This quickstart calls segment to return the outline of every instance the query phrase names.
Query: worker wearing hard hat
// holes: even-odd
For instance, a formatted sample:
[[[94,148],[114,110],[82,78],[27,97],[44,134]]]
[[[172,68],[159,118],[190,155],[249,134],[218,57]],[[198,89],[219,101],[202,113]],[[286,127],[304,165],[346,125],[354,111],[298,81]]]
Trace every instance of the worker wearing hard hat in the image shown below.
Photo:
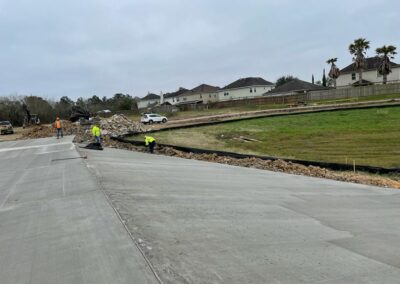
[[[55,122],[54,125],[56,129],[56,135],[57,139],[62,138],[63,136],[62,130],[62,126],[61,121],[59,117],[57,117]]]
[[[149,152],[152,153],[154,152],[154,148],[156,144],[155,139],[153,137],[149,136],[145,136],[145,145],[149,147]]]
[[[92,128],[92,134],[95,139],[96,144],[97,143],[101,143],[101,131],[97,124],[94,124]]]

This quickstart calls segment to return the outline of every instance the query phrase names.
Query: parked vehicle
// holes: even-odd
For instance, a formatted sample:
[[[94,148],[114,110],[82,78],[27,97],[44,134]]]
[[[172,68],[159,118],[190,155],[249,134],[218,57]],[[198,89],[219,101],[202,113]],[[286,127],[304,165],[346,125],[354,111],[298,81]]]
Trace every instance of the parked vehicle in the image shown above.
[[[162,116],[158,114],[150,113],[148,114],[143,114],[140,121],[145,124],[160,123],[165,123],[169,120],[164,116]]]
[[[8,134],[13,134],[14,132],[12,125],[9,121],[0,121],[0,133],[1,135]]]

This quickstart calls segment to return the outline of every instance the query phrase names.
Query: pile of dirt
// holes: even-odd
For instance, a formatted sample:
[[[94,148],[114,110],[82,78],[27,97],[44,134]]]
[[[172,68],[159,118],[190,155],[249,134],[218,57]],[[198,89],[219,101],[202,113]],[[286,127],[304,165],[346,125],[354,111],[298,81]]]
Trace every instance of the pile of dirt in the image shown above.
[[[120,114],[116,114],[109,118],[104,118],[100,120],[100,127],[104,135],[112,137],[116,137],[134,133],[141,133],[146,131],[146,130],[141,123],[133,121],[124,115]]]
[[[114,143],[110,138],[125,135],[132,133],[137,133],[146,132],[146,128],[143,127],[140,123],[132,121],[124,115],[120,114],[116,114],[109,118],[101,118],[98,122],[100,128],[102,133],[102,145],[109,147],[113,147]],[[93,137],[91,131],[91,124],[86,126],[81,126],[76,130],[74,142],[80,143],[85,142],[92,141]]]
[[[23,130],[21,139],[33,139],[40,138],[51,137],[56,135],[56,131],[54,126],[52,125],[37,125],[27,128],[24,132]],[[64,136],[69,135],[73,135],[77,133],[78,132],[78,128],[77,124],[71,122],[66,120],[61,120],[62,127]]]
[[[132,121],[124,115],[116,114],[109,118],[101,118],[97,121],[100,127],[106,147],[110,142],[110,137],[116,137],[129,134],[130,133],[139,133],[147,131],[140,123]],[[93,137],[91,132],[92,124],[81,125],[77,122],[73,123],[69,121],[62,120],[63,135],[75,135],[74,141],[79,143],[92,141]],[[26,139],[39,138],[52,137],[57,134],[53,125],[40,125],[31,127],[24,132],[21,139]]]

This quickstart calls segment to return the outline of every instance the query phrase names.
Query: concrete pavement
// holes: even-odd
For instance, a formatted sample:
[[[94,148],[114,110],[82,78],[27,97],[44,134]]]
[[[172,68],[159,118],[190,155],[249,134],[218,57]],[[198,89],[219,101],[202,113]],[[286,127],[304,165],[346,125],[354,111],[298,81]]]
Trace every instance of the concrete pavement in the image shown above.
[[[157,283],[152,272],[102,192],[95,177],[88,170],[82,159],[71,159],[79,156],[70,136],[59,140],[52,138],[0,143],[0,283],[113,283]]]
[[[132,235],[142,248],[165,283],[400,283],[400,191],[334,181],[190,160],[111,149],[101,152],[82,151],[90,156],[87,161],[89,168],[99,179],[110,200],[126,223]]]
[[[164,283],[399,283],[400,275],[400,191],[224,165],[113,149],[101,151],[76,150],[69,136],[60,141],[53,138],[0,143],[0,283],[158,283],[146,260],[150,263]],[[88,154],[87,161],[78,157]]]

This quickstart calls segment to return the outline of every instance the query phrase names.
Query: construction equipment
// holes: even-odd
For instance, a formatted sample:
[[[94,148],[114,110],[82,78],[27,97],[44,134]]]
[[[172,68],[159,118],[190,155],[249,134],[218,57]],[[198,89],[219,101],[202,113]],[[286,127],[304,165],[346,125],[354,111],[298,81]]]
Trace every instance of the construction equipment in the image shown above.
[[[23,128],[33,125],[39,125],[40,123],[40,119],[38,115],[36,114],[31,114],[27,107],[25,103],[24,104],[23,102],[22,107],[26,114],[24,118],[23,124]]]
[[[89,120],[90,116],[90,112],[82,107],[78,106],[73,106],[72,109],[72,113],[70,117],[70,121],[73,122],[79,121],[78,120],[82,122],[84,120]]]
[[[9,121],[0,121],[0,135],[11,134],[15,133],[14,132],[12,125]]]

